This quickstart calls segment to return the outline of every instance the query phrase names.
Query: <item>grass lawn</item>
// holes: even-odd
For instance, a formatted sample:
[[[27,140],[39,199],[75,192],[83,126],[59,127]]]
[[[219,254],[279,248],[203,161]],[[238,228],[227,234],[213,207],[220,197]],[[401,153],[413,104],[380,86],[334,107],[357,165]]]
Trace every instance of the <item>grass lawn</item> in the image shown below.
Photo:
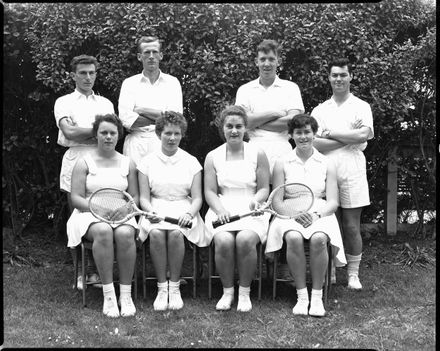
[[[296,301],[295,289],[288,285],[280,285],[277,299],[272,301],[270,283],[264,282],[262,301],[257,302],[255,286],[251,294],[253,309],[249,314],[237,313],[235,303],[232,310],[227,312],[215,312],[215,305],[221,294],[221,286],[218,281],[214,285],[212,301],[207,298],[207,279],[199,281],[197,300],[191,298],[191,284],[184,286],[182,292],[185,305],[181,311],[154,312],[152,305],[155,295],[154,282],[148,283],[150,289],[146,300],[142,299],[142,290],[139,284],[139,299],[135,303],[138,311],[135,317],[112,319],[102,316],[102,293],[100,289],[88,288],[88,308],[82,308],[81,294],[71,288],[72,278],[72,267],[69,255],[63,243],[40,242],[36,244],[30,235],[20,245],[21,257],[33,257],[32,265],[5,264],[5,255],[3,267],[3,348],[39,347],[43,348],[62,347],[100,347],[155,348],[159,347],[208,348],[363,348],[382,350],[435,350],[435,240],[409,241],[413,251],[408,250],[402,238],[394,238],[392,242],[376,237],[365,242],[361,272],[364,289],[360,293],[346,289],[346,268],[337,269],[338,283],[331,288],[326,318],[294,317],[290,311]],[[419,256],[412,266],[404,264],[410,262],[410,253],[416,253],[419,247]]]

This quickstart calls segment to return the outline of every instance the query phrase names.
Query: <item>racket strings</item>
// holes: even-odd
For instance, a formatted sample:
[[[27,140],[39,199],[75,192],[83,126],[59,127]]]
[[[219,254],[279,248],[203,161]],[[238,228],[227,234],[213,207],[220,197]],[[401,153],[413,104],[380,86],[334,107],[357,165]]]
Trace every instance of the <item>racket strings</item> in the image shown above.
[[[274,194],[271,205],[272,209],[280,215],[292,217],[302,212],[306,211],[310,208],[313,203],[314,199],[314,195],[308,187],[297,184],[279,188]]]
[[[90,199],[89,206],[91,211],[100,216],[104,218],[107,218],[113,214],[119,209],[124,207],[129,209],[128,213],[132,212],[131,204],[130,202],[123,193],[116,190],[108,189],[96,192]],[[115,222],[123,219],[127,214],[127,210],[120,213],[112,218]]]

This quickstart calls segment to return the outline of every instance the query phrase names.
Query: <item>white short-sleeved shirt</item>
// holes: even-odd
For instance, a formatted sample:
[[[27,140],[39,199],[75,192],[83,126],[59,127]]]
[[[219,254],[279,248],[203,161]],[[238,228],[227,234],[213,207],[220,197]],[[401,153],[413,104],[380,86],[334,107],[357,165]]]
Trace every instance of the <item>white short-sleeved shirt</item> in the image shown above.
[[[313,109],[311,115],[316,118],[319,126],[317,134],[321,135],[324,129],[328,129],[332,130],[345,131],[352,129],[352,123],[359,119],[362,120],[364,126],[370,127],[370,131],[368,140],[372,139],[374,136],[373,120],[371,108],[369,104],[350,93],[349,97],[345,102],[338,106],[333,97],[322,103]],[[353,149],[353,145],[348,145],[341,148],[327,152],[326,155],[336,154],[344,150],[341,149]],[[366,148],[367,142],[356,144],[355,148],[362,151]]]
[[[143,158],[137,167],[139,171],[148,176],[149,184],[152,197],[173,201],[181,199],[186,199],[191,193],[191,187],[195,175],[202,170],[202,167],[196,158],[185,151],[179,148],[177,152],[172,156],[166,156],[159,149]]]
[[[291,81],[280,79],[277,75],[272,85],[266,88],[261,85],[258,78],[243,85],[237,91],[235,104],[244,107],[248,112],[255,113],[264,112],[270,110],[285,111],[286,113],[290,110],[295,109],[300,110],[303,114],[304,108],[299,86]],[[258,128],[248,131],[249,135],[251,141],[257,138],[276,141],[283,140],[288,141],[287,124],[284,132],[276,132],[268,131]]]
[[[135,107],[144,107],[156,109],[162,111],[173,111],[183,113],[183,102],[181,85],[177,78],[173,76],[160,71],[158,78],[152,85],[149,79],[141,73],[130,77],[124,80],[121,87],[118,105],[119,116],[125,128],[129,129],[140,115],[133,111]],[[154,124],[146,127],[141,127],[131,130],[132,133],[141,132],[153,132],[155,128]]]
[[[54,108],[54,113],[57,126],[59,128],[60,121],[63,117],[70,117],[75,123],[76,121],[78,127],[91,128],[92,124],[95,120],[95,116],[101,114],[107,114],[114,113],[114,108],[112,102],[106,98],[92,93],[91,95],[87,96],[76,90],[71,93],[58,98],[55,103]],[[88,145],[90,144],[83,144],[79,142],[67,139],[62,132],[60,128],[59,130],[57,143],[62,146],[68,147]]]

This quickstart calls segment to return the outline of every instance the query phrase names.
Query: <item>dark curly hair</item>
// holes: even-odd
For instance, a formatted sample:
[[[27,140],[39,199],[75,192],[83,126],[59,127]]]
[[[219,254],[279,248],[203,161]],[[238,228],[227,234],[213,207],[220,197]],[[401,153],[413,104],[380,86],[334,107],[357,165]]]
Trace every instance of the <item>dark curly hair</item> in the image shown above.
[[[295,129],[303,128],[310,124],[312,130],[315,135],[318,129],[318,124],[315,118],[314,117],[307,114],[296,114],[292,119],[288,121],[288,132],[291,136],[292,135]]]
[[[172,111],[165,111],[162,115],[162,116],[156,119],[156,121],[155,126],[156,124],[155,131],[156,133],[159,138],[164,129],[166,125],[176,125],[180,127],[181,131],[182,137],[185,135],[187,128],[187,122],[183,115],[180,113]]]
[[[224,125],[226,117],[234,115],[234,116],[238,116],[242,118],[244,124],[246,128],[248,124],[248,119],[246,111],[243,107],[236,105],[232,105],[224,108],[217,117],[214,121],[214,125],[218,128],[219,134],[222,140],[225,141],[225,138],[223,130]],[[243,139],[244,141],[248,141],[249,139],[248,134],[246,131]]]
[[[95,120],[93,123],[92,128],[92,133],[94,137],[96,137],[99,126],[102,122],[108,122],[113,124],[117,127],[118,133],[118,140],[119,140],[123,137],[124,133],[124,129],[121,121],[117,115],[115,114],[107,114],[103,115],[96,115]]]
[[[347,66],[348,70],[349,73],[352,74],[352,67],[350,61],[346,58],[338,58],[331,61],[330,62],[328,66],[328,73],[330,74],[332,66],[333,67],[338,67],[343,68],[341,67]]]

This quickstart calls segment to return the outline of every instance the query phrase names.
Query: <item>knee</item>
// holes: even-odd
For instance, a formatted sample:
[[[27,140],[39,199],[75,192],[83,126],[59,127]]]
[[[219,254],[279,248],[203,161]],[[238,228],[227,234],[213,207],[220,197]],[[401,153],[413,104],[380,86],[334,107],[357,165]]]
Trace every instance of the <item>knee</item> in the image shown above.
[[[171,244],[177,244],[182,243],[184,242],[184,238],[182,233],[178,230],[173,230],[168,232],[168,243]]]
[[[165,245],[166,243],[166,233],[160,230],[154,229],[150,231],[149,236],[150,244],[155,245]]]
[[[311,253],[318,253],[322,251],[327,249],[327,243],[328,239],[327,235],[321,232],[319,232],[313,234],[310,239],[310,249]]]
[[[214,238],[215,246],[215,255],[219,255],[224,257],[233,254],[234,250],[235,243],[233,238],[229,238],[221,236],[222,235],[217,234]]]
[[[133,228],[126,226],[124,227],[118,227],[115,231],[115,241],[118,246],[128,247],[132,245],[135,245],[135,233]]]
[[[287,251],[294,252],[299,252],[303,251],[304,244],[304,240],[302,236],[299,232],[294,231],[290,231],[285,234],[285,238]]]
[[[98,244],[104,246],[108,246],[113,244],[113,228],[109,225],[105,223],[97,223],[92,226],[89,230],[93,238],[93,241]]]
[[[236,243],[237,251],[240,252],[240,255],[246,255],[250,253],[255,252],[256,254],[256,240],[254,240],[254,238],[247,235],[243,235],[242,233],[239,233],[236,238]]]

